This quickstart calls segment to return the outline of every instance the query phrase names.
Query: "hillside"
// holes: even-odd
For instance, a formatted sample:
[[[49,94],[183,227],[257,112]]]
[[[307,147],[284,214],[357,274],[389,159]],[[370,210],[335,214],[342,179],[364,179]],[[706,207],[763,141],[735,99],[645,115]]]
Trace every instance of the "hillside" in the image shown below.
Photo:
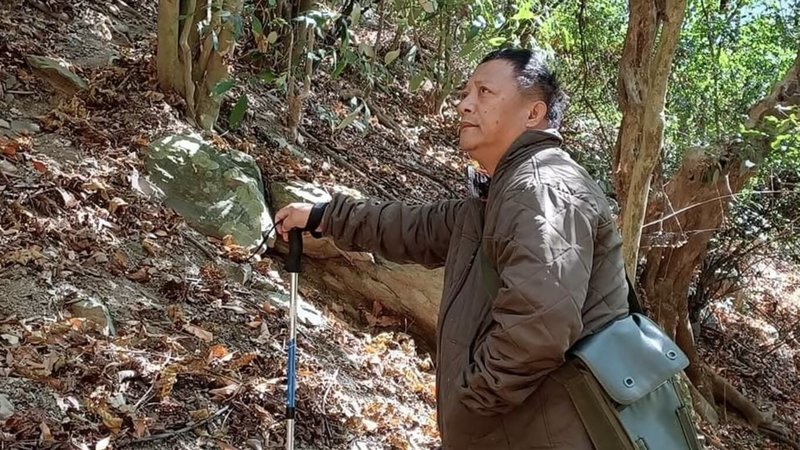
[[[280,447],[283,441],[287,278],[278,250],[249,262],[241,249],[197,232],[172,210],[142,195],[137,185],[151,141],[193,128],[183,119],[181,98],[159,91],[155,69],[156,1],[133,7],[120,1],[7,1],[0,6],[0,342],[0,448],[263,449]],[[309,271],[301,277],[304,314],[299,334],[298,438],[303,448],[360,449],[433,449],[440,443],[436,432],[432,358],[404,318],[379,303],[344,298],[321,279],[330,266],[309,259]],[[237,150],[253,156],[268,183],[302,180],[327,189],[342,185],[379,198],[420,202],[464,195],[463,168],[468,161],[456,150],[452,107],[443,116],[429,115],[421,97],[394,86],[372,95],[370,132],[361,134],[352,127],[332,131],[348,114],[347,102],[358,85],[345,79],[333,80],[322,71],[315,76],[298,144],[289,143],[279,119],[286,114],[284,101],[265,85],[246,86],[250,106],[241,127],[204,135],[221,152]],[[783,423],[800,434],[800,345],[790,333],[800,317],[800,279],[789,264],[756,283],[749,294],[770,297],[772,313],[785,323],[779,334],[736,308],[715,312],[716,326],[703,327],[702,350],[740,389],[774,406]],[[786,449],[734,422],[706,429],[714,447],[737,449]],[[85,91],[62,73],[35,68],[31,54],[63,62],[87,84]],[[237,97],[230,95],[222,108],[226,117]]]

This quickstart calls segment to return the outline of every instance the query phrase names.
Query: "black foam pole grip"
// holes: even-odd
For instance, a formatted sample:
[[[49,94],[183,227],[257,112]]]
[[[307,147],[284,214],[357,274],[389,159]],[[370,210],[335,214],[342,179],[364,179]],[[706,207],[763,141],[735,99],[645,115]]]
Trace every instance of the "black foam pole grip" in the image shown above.
[[[301,260],[303,249],[302,230],[298,228],[294,228],[289,231],[289,252],[285,266],[286,271],[292,273],[300,273],[302,268],[301,265]]]

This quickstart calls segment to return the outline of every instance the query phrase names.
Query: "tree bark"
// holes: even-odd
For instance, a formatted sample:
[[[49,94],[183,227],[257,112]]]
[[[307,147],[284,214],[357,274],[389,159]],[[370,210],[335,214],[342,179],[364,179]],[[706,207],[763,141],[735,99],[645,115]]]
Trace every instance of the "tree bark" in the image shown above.
[[[175,77],[178,72],[176,66],[178,59],[178,24],[180,0],[159,0],[158,7],[157,63],[157,68],[159,84],[162,90],[168,91],[176,88],[176,84]]]
[[[195,80],[197,91],[195,95],[196,110],[196,120],[199,126],[206,130],[211,130],[217,121],[222,100],[222,96],[216,95],[211,95],[213,88],[220,82],[229,78],[228,60],[232,57],[235,45],[234,36],[234,24],[232,20],[222,22],[219,11],[212,11],[212,26],[214,30],[220,30],[218,36],[218,48],[213,50],[212,35],[205,40],[203,45],[212,47],[204,75],[201,80]],[[222,9],[236,16],[242,12],[242,0],[225,0]]]
[[[641,230],[648,200],[652,173],[659,159],[663,142],[663,113],[666,96],[666,89],[685,11],[686,0],[630,0],[629,24],[620,65],[618,101],[623,117],[615,149],[615,178],[617,193],[622,205],[622,222],[623,252],[627,271],[631,278],[635,276]]]
[[[181,94],[186,101],[186,114],[189,120],[204,130],[212,130],[217,120],[222,97],[210,94],[216,84],[228,78],[228,61],[234,50],[234,20],[222,21],[222,11],[228,12],[232,17],[241,14],[243,0],[225,0],[219,9],[212,8],[212,2],[208,0],[159,0],[159,22],[157,63],[159,83],[163,90],[173,90]]]
[[[642,250],[647,258],[641,278],[645,293],[645,303],[650,314],[675,338],[677,343],[690,359],[690,365],[686,372],[695,387],[710,402],[720,403],[742,415],[755,427],[774,437],[779,437],[781,428],[769,423],[765,429],[763,417],[756,415],[758,408],[728,383],[700,361],[688,323],[688,308],[689,288],[699,265],[706,255],[710,238],[723,225],[729,204],[756,172],[752,164],[744,164],[743,149],[747,148],[750,156],[757,163],[765,159],[771,150],[769,139],[758,137],[742,142],[728,144],[715,149],[694,149],[686,153],[679,169],[661,191],[650,200],[647,213],[647,224],[643,227]],[[768,116],[779,117],[787,106],[800,104],[800,52],[797,59],[782,81],[775,86],[770,95],[750,109],[746,125],[752,129],[763,129]]]

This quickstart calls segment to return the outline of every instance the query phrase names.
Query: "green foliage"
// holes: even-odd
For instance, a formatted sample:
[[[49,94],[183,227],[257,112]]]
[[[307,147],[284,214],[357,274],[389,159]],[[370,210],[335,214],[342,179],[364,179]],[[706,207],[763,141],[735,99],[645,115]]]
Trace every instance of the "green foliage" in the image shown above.
[[[746,0],[736,3],[725,2],[727,8],[722,8],[716,0],[703,0],[689,4],[679,47],[676,52],[674,67],[668,96],[666,137],[668,154],[674,155],[673,168],[684,148],[694,145],[704,145],[723,141],[737,132],[749,107],[768,93],[772,85],[790,66],[796,54],[800,30],[786,26],[785,22],[796,20],[797,10],[792,11],[788,0],[771,1],[759,0]]]

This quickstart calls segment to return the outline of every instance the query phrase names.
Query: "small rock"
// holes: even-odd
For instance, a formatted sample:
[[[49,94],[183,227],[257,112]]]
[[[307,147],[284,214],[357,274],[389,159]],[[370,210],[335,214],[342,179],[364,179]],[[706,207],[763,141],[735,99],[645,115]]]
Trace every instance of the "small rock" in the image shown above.
[[[226,273],[229,279],[241,284],[246,284],[251,278],[253,273],[252,268],[249,264],[243,264],[223,262],[223,266]]]
[[[13,173],[17,172],[17,168],[11,163],[4,159],[0,159],[0,172],[9,173]]]
[[[10,345],[14,346],[18,345],[20,340],[18,336],[9,334],[2,334],[0,337],[7,341]]]
[[[13,75],[9,74],[7,74],[4,79],[3,82],[7,90],[13,89],[17,87],[18,86],[18,82],[17,78]]]
[[[26,59],[28,63],[37,73],[40,76],[50,83],[56,89],[71,95],[78,91],[88,89],[88,84],[79,76],[60,64],[58,61],[51,58],[33,55],[28,55]]]
[[[10,123],[2,119],[0,119],[0,128],[4,128],[9,129],[10,127]]]
[[[4,421],[10,418],[14,413],[14,406],[4,394],[0,394],[0,421]]]
[[[115,330],[111,316],[106,306],[94,297],[89,297],[68,305],[68,310],[73,316],[85,318],[94,322],[102,326],[105,334],[110,335],[115,335]]]
[[[21,134],[34,134],[40,132],[40,127],[36,124],[32,122],[24,120],[12,120],[10,124],[10,128],[14,131]]]
[[[311,327],[320,327],[325,325],[327,321],[320,311],[313,305],[298,297],[298,301],[297,318],[299,322]],[[273,292],[268,295],[269,303],[276,307],[288,309],[290,301],[290,297],[287,295],[275,292]]]

